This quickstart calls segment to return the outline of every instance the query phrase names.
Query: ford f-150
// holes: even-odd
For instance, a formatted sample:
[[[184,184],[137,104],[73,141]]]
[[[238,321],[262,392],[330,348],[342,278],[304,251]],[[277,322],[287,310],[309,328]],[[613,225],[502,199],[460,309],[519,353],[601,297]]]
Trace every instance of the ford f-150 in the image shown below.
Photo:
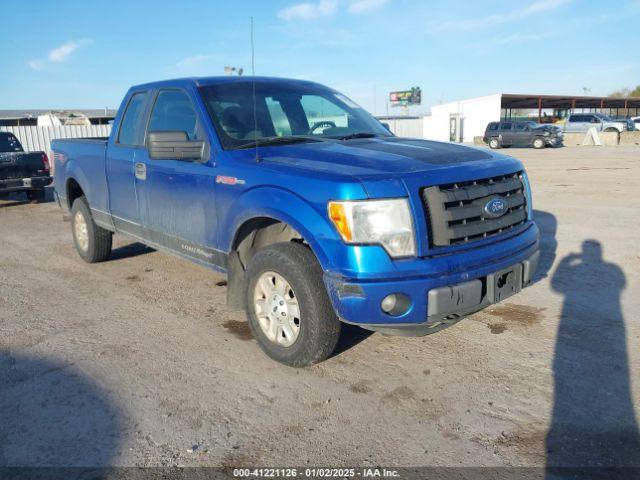
[[[531,282],[538,262],[539,231],[532,218],[531,190],[522,162],[495,152],[446,143],[396,137],[349,98],[332,89],[311,82],[258,77],[209,77],[156,82],[130,88],[122,103],[109,138],[53,141],[56,199],[71,214],[71,229],[77,252],[87,262],[105,261],[110,255],[113,233],[123,233],[149,246],[175,254],[228,275],[227,303],[232,309],[244,309],[254,336],[267,355],[287,365],[304,366],[326,359],[335,349],[343,322],[388,334],[422,335],[439,330],[480,309],[517,293]]]

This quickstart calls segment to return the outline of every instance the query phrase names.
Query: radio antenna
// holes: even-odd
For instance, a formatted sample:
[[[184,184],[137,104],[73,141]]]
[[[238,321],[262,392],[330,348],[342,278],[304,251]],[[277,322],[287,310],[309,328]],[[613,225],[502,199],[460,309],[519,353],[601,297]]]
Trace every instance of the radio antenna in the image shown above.
[[[253,109],[254,125],[255,153],[255,158],[256,162],[260,161],[258,150],[258,139],[257,134],[258,130],[257,111],[256,89],[255,74],[255,55],[254,32],[254,20],[252,15],[250,18],[250,28],[251,50],[251,59],[252,81],[252,91]]]

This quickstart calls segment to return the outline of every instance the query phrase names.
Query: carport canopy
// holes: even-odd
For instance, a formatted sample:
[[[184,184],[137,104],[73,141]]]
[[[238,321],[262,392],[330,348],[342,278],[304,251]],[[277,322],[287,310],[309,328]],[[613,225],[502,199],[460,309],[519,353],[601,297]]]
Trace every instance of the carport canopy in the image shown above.
[[[569,110],[582,109],[624,109],[628,111],[630,109],[636,109],[636,115],[639,108],[640,110],[640,97],[607,97],[585,96],[538,95],[513,94],[502,94],[501,99],[501,107],[503,110],[522,109],[529,109],[538,110],[539,118],[543,109],[565,109]]]

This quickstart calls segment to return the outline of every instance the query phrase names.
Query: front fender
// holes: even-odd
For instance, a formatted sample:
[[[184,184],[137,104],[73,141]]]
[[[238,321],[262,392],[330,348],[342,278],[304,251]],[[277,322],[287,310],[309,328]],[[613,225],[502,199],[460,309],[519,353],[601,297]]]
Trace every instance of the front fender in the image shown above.
[[[337,233],[329,222],[329,219],[301,197],[289,191],[276,187],[258,187],[243,193],[226,211],[226,217],[221,219],[220,225],[225,227],[221,228],[220,246],[226,251],[230,251],[236,234],[241,226],[249,220],[259,217],[267,217],[286,223],[299,232],[308,243],[325,271],[334,268],[332,252],[336,249],[345,248]]]

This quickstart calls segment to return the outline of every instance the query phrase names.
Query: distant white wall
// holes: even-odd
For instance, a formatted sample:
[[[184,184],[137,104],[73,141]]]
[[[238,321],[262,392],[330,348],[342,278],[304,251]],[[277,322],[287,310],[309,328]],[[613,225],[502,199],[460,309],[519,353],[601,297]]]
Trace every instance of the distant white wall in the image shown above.
[[[449,141],[449,123],[451,115],[459,115],[462,120],[462,142],[473,142],[474,136],[482,136],[489,122],[500,120],[501,108],[501,94],[495,94],[487,96],[447,103],[431,107],[431,116],[425,117],[423,134],[424,138],[442,141]]]
[[[50,141],[54,139],[64,138],[99,137],[106,137],[110,135],[111,129],[111,125],[91,125],[89,126],[71,126],[49,127],[25,126],[0,126],[0,131],[5,131],[13,133],[20,141],[25,151],[44,151],[48,153],[51,149]]]
[[[422,138],[424,129],[423,125],[424,117],[420,117],[418,118],[394,118],[388,119],[382,118],[380,121],[388,124],[392,132],[399,137],[403,137]]]

